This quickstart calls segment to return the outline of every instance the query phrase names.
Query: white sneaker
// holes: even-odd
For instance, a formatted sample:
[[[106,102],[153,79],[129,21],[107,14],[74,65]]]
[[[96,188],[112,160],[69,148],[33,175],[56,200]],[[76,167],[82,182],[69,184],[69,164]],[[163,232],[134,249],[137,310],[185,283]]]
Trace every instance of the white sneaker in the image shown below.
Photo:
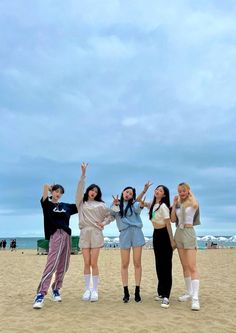
[[[82,300],[87,301],[89,301],[91,296],[91,292],[88,288],[84,293],[82,299]]]
[[[199,311],[200,309],[200,304],[198,299],[192,299],[192,304],[191,309],[194,311]]]
[[[93,302],[99,301],[98,300],[98,295],[97,291],[93,290],[91,293],[90,301]]]
[[[161,306],[163,308],[167,308],[165,309],[169,308],[169,299],[165,297],[164,297],[162,301]]]
[[[192,296],[191,298],[191,295],[187,294],[184,294],[178,297],[178,301],[183,302],[185,302],[191,300]]]
[[[54,290],[52,290],[51,297],[52,301],[57,302],[61,302],[62,300],[60,293],[58,289]]]
[[[43,307],[44,303],[44,295],[40,293],[38,293],[35,298],[33,306],[34,309],[41,309]]]

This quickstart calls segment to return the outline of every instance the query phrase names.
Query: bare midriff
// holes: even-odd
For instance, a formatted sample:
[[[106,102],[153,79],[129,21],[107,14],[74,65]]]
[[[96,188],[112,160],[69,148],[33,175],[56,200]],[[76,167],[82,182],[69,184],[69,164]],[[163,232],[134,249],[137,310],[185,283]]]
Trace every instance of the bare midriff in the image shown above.
[[[154,222],[152,222],[154,229],[162,229],[166,227],[165,223],[163,226],[163,224],[159,224]]]

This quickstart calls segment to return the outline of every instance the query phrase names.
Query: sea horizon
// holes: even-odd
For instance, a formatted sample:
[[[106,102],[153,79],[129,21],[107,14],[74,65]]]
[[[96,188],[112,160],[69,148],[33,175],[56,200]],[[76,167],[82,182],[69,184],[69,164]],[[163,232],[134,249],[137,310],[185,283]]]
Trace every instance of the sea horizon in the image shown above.
[[[197,236],[197,240],[198,246],[200,249],[206,247],[207,243],[211,243],[212,242],[217,244],[222,247],[236,247],[236,235],[219,235],[205,234],[207,235]],[[17,250],[18,249],[37,249],[37,241],[41,239],[45,239],[43,235],[41,236],[24,236],[8,237],[4,237],[0,236],[0,241],[4,239],[7,241],[6,249],[9,249],[11,240],[16,239]],[[108,235],[104,235],[105,247],[110,247],[105,245],[117,244],[117,247],[119,243],[119,239],[118,235],[112,236]],[[152,235],[145,235],[146,244],[147,243],[152,239]],[[80,236],[78,235],[71,235],[74,236]]]

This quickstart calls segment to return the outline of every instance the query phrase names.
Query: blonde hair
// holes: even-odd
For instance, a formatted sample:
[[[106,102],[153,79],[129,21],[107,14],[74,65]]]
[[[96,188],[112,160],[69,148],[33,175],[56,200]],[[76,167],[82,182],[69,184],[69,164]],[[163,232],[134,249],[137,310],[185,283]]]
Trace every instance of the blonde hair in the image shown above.
[[[179,186],[186,188],[188,190],[190,190],[190,185],[187,183],[185,182],[181,182],[183,183],[179,183],[178,187],[181,187]]]

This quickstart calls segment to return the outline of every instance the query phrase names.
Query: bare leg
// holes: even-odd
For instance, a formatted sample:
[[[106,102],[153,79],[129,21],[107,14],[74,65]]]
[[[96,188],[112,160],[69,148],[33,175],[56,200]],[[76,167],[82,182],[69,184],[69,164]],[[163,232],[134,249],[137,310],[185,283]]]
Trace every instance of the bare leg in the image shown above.
[[[188,262],[188,260],[186,256],[186,250],[182,249],[178,249],[178,252],[182,267],[183,270],[183,274],[185,278],[187,277],[191,277],[191,273],[189,269]]]
[[[98,264],[98,259],[100,251],[100,248],[94,248],[92,249],[91,250],[91,258],[90,256],[91,262],[92,274],[93,276],[97,276],[99,275]]]
[[[142,251],[142,247],[133,247],[133,261],[135,273],[135,281],[136,285],[135,290],[135,301],[137,302],[141,302],[140,289],[141,278],[142,272],[141,259]]]
[[[140,286],[141,281],[142,269],[141,263],[142,247],[134,247],[133,250],[133,261],[135,273],[135,280],[136,286]]]
[[[88,275],[89,274],[90,276],[90,264],[91,266],[90,251],[92,251],[88,248],[83,248],[82,251],[84,262],[84,275]]]
[[[121,256],[121,274],[123,286],[128,286],[128,270],[130,259],[130,249],[122,249],[120,250]]]
[[[196,261],[196,253],[197,253],[196,249],[188,249],[190,250],[185,250],[185,256],[188,267],[189,272],[190,270],[190,275],[192,280],[199,279],[199,275],[197,270]]]

